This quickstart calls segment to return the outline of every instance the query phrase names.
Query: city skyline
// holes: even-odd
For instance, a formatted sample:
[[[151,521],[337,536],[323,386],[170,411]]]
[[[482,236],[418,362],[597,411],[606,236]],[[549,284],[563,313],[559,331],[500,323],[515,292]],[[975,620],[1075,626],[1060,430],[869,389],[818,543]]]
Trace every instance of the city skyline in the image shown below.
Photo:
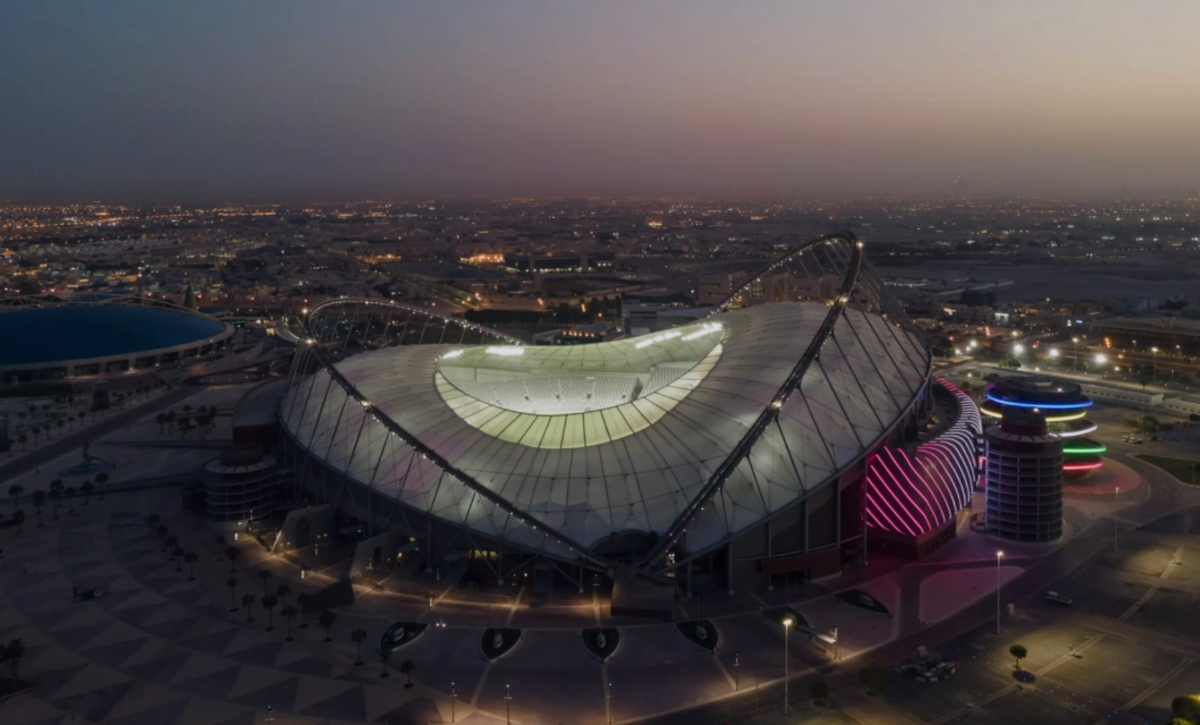
[[[1031,3],[962,6],[944,3],[772,3],[736,8],[714,4],[486,5],[407,4],[162,6],[133,2],[100,6],[67,1],[0,9],[0,63],[20,70],[0,82],[6,102],[0,112],[0,198],[19,200],[146,200],[578,196],[760,197],[979,194],[1077,194],[1197,186],[1200,54],[1188,34],[1200,21],[1200,8],[1177,1],[1146,7],[1072,1],[1047,6]]]

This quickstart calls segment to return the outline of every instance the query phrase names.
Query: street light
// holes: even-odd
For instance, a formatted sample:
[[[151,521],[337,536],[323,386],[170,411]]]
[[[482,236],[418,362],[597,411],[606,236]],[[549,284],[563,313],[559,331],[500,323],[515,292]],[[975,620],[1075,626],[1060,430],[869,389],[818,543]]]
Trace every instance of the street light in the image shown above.
[[[608,722],[610,725],[614,722],[613,707],[613,686],[612,682],[608,682],[607,687],[608,711]]]
[[[506,706],[506,725],[511,725],[511,716],[510,707],[512,699],[511,690],[511,685],[506,683],[506,694],[504,698]]]
[[[1013,346],[1014,355],[1018,355],[1022,354],[1025,350],[1024,345],[1018,343]]]
[[[997,565],[996,574],[997,578],[996,597],[996,633],[1001,634],[1001,591],[1000,567],[1002,558],[1004,554],[1002,550],[997,550],[996,555],[996,561]]]
[[[1114,510],[1113,518],[1114,524],[1114,552],[1118,551],[1118,526],[1117,511]],[[1119,507],[1119,495],[1120,489],[1119,486],[1115,488],[1114,497],[1114,501]]]
[[[457,698],[456,686],[453,681],[451,684],[451,722],[454,723],[456,722],[455,713],[455,701]]]
[[[1157,347],[1152,347],[1152,383],[1156,385],[1156,359],[1158,351],[1159,351]]]
[[[740,682],[739,673],[740,665],[740,653],[735,650],[735,660],[733,665],[735,672],[735,691],[740,689]],[[1193,470],[1195,467],[1193,465]]]
[[[1079,337],[1072,337],[1073,345],[1073,371],[1078,371],[1078,347]]]
[[[785,630],[785,653],[784,694],[784,713],[786,716],[789,712],[788,681],[788,634],[793,622],[792,617],[787,617],[782,620]]]

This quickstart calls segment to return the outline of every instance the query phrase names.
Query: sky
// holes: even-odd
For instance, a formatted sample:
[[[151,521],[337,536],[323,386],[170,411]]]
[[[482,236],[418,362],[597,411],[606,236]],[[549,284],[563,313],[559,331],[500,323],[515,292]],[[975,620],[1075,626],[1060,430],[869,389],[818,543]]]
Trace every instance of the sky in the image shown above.
[[[226,1],[17,0],[0,4],[0,200],[176,201],[611,195],[762,197],[950,193],[959,177],[978,194],[1079,193],[1100,189],[1181,186],[1200,189],[1200,3],[1195,0],[639,0],[481,0]]]

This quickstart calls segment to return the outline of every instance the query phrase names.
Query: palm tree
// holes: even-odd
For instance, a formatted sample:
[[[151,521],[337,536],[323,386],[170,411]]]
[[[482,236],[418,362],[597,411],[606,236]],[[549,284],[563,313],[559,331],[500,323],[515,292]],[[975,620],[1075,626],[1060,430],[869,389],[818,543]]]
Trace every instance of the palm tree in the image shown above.
[[[11,687],[10,692],[15,692],[18,684],[18,669],[20,661],[26,654],[26,649],[22,640],[18,638],[13,638],[2,648],[0,648],[0,660],[9,665],[11,669],[12,675]]]
[[[54,519],[58,519],[58,511],[62,495],[65,485],[62,479],[55,479],[49,483],[49,494],[53,501]]]
[[[407,681],[404,687],[409,688],[413,687],[411,676],[412,672],[416,669],[415,663],[411,660],[405,660],[400,667],[400,672],[407,677]]]
[[[152,535],[156,535],[158,525],[161,520],[161,516],[156,513],[146,515],[145,520],[148,526],[150,527]]]
[[[177,565],[175,571],[179,572],[183,570],[182,561],[186,551],[181,547],[183,546],[176,545],[172,550],[170,558],[176,561]]]
[[[36,490],[31,494],[32,504],[35,508],[38,519],[38,525],[39,527],[43,526],[41,515],[42,506],[43,506],[46,500],[46,493],[40,490]]]
[[[94,481],[99,494],[99,499],[102,500],[104,499],[103,485],[109,481],[109,474],[104,472],[95,474]]]
[[[350,641],[356,645],[356,660],[354,664],[356,666],[360,666],[364,664],[361,656],[361,649],[362,643],[366,641],[368,635],[365,629],[357,628],[350,633]]]
[[[23,494],[24,488],[19,484],[14,484],[9,487],[8,492],[13,501],[14,512],[17,510],[19,497]]]
[[[15,533],[19,534],[23,532],[22,525],[26,521],[26,516],[23,510],[18,509],[13,516],[13,520],[17,528]]]
[[[309,625],[307,619],[307,615],[308,605],[311,600],[311,596],[303,591],[296,596],[296,604],[300,611],[301,623],[301,628],[307,628]]]
[[[242,605],[247,611],[247,622],[254,622],[253,611],[253,605],[255,604],[256,598],[254,594],[244,594],[242,597]]]
[[[221,561],[222,555],[220,552],[226,548],[227,544],[226,540],[224,536],[216,536],[216,542],[218,546],[219,554],[218,552],[217,562]]]
[[[261,606],[267,611],[268,617],[268,625],[265,631],[273,631],[273,623],[272,610],[278,603],[278,597],[268,594],[263,596],[260,602]]]
[[[161,412],[157,414],[155,419],[159,427],[159,432],[161,436],[163,428],[167,421],[167,417],[166,413]]]
[[[162,551],[166,552],[174,548],[178,542],[178,537],[175,535],[168,535],[164,540]]]
[[[280,583],[276,589],[276,594],[280,600],[281,604],[285,606],[287,597],[291,592],[291,588],[289,584],[285,583]]]
[[[232,574],[235,570],[235,561],[240,555],[240,550],[233,546],[228,546],[224,552],[225,557],[230,561],[230,571]]]
[[[189,574],[188,581],[195,581],[194,572],[194,565],[199,557],[194,551],[186,551],[183,556],[183,561],[189,566]]]
[[[264,595],[269,594],[268,585],[269,580],[273,577],[273,573],[270,570],[264,569],[263,570],[259,570],[258,575],[262,581]]]
[[[389,646],[381,646],[377,654],[381,662],[382,668],[380,676],[381,678],[385,678],[389,676],[388,667],[388,662],[392,654],[392,648]]]
[[[291,627],[293,619],[294,620],[298,613],[297,609],[293,606],[288,606],[281,609],[281,615],[285,618],[287,625],[287,633],[285,641],[292,641],[293,639]]]
[[[80,492],[84,495],[84,506],[88,505],[91,493],[95,490],[95,485],[90,481],[84,481],[79,488]]]
[[[323,641],[327,643],[332,642],[331,629],[337,619],[336,615],[331,610],[323,610],[318,618],[318,625],[324,629],[326,636]]]
[[[72,502],[76,495],[76,489],[73,487],[68,487],[64,490],[63,494],[67,501],[68,505],[68,515],[74,515],[75,513]]]
[[[230,612],[236,612],[238,608],[236,604],[236,589],[239,583],[238,577],[231,576],[226,579],[226,586],[230,588],[231,596],[231,605]]]
[[[18,436],[17,440],[22,446],[22,451],[25,451],[27,448],[28,436],[23,433]]]

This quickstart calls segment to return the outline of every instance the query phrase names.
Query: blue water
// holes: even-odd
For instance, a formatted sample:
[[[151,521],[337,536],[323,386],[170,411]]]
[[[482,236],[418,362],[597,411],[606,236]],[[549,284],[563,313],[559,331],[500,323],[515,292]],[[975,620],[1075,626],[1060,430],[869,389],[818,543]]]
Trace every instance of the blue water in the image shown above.
[[[181,345],[215,336],[225,328],[223,323],[199,316],[162,309],[108,305],[31,308],[0,312],[0,365],[18,365],[118,355]]]

